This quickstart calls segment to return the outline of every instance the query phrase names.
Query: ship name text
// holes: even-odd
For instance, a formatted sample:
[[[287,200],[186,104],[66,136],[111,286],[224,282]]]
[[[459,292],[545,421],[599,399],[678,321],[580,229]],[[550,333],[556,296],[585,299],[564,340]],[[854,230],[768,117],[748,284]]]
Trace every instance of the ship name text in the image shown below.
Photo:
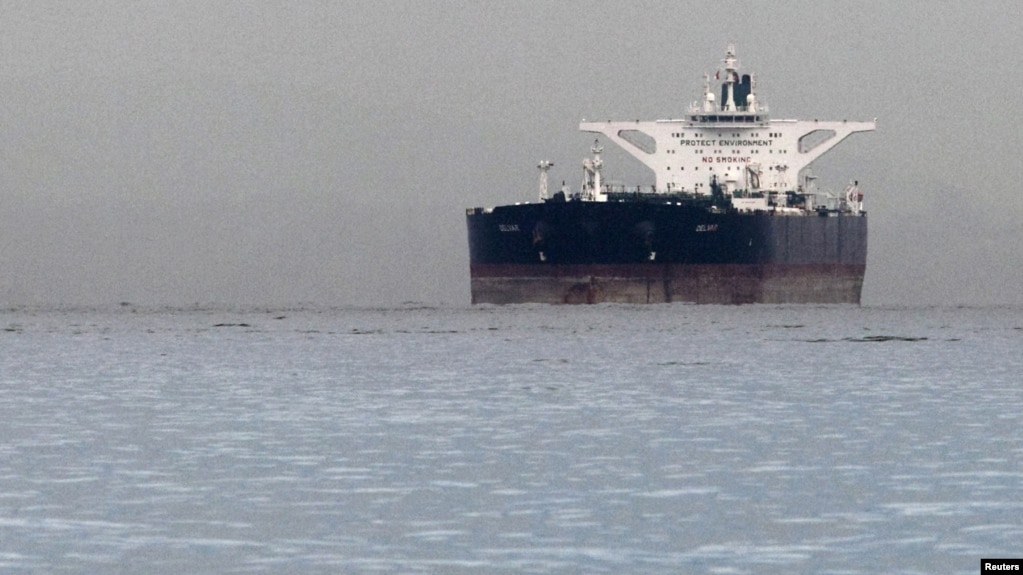
[[[499,230],[502,232],[519,232],[520,230],[518,224],[499,224]]]

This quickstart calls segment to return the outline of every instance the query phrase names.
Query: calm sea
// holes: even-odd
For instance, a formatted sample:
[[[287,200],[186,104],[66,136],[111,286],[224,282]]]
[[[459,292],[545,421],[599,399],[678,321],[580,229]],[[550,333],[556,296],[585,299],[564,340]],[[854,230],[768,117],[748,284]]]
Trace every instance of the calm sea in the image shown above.
[[[883,308],[836,306],[613,306],[583,307],[526,306],[457,308],[226,310],[10,310],[0,313],[0,567],[3,573],[725,573],[904,574],[978,573],[981,557],[1023,557],[1023,308]]]

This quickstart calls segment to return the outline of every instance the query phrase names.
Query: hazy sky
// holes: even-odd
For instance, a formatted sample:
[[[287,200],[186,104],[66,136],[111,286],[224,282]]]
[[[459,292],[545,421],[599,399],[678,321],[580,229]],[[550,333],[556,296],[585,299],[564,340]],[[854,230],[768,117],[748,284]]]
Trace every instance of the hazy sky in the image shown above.
[[[577,186],[592,137],[577,130],[580,119],[653,119],[679,116],[700,93],[703,73],[716,70],[728,43],[735,43],[743,71],[757,73],[761,97],[776,118],[878,120],[878,131],[853,136],[815,164],[821,187],[840,191],[851,178],[861,181],[871,219],[865,304],[1023,303],[1023,103],[1023,6],[1018,2],[660,2],[437,1],[285,2],[112,1],[64,2],[0,0],[0,263],[0,305],[106,304],[124,301],[145,305],[262,304],[386,305],[408,301],[466,305],[470,299],[464,209],[535,198],[538,159],[554,160],[551,180]],[[608,145],[605,175],[625,182],[652,183],[653,175]]]

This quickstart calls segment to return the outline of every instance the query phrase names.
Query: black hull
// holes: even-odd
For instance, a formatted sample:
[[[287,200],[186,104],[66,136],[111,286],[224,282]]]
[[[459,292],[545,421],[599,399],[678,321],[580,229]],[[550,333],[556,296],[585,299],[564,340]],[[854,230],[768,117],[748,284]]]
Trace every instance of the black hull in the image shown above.
[[[701,303],[859,303],[866,260],[867,224],[866,215],[771,215],[767,213],[714,212],[700,206],[645,202],[549,202],[468,211],[467,218],[473,303],[654,303],[679,301]]]

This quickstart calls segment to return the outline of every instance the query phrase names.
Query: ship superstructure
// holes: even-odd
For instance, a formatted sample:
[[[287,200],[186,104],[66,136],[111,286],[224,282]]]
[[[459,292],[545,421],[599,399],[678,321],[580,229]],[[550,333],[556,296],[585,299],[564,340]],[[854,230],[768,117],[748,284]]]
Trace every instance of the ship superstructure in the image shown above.
[[[771,120],[766,105],[761,104],[757,96],[755,77],[740,74],[734,46],[729,45],[722,69],[714,75],[720,80],[720,93],[713,92],[709,74],[705,76],[702,101],[692,103],[685,118],[650,121],[634,121],[580,122],[580,130],[600,134],[626,151],[652,170],[656,180],[654,192],[711,194],[711,180],[716,179],[726,194],[744,197],[797,190],[802,183],[797,178],[812,162],[854,133],[875,130],[877,121],[839,121]],[[598,186],[590,198],[599,201],[607,199],[608,188]],[[759,204],[752,202],[738,202],[742,207],[753,208]]]

